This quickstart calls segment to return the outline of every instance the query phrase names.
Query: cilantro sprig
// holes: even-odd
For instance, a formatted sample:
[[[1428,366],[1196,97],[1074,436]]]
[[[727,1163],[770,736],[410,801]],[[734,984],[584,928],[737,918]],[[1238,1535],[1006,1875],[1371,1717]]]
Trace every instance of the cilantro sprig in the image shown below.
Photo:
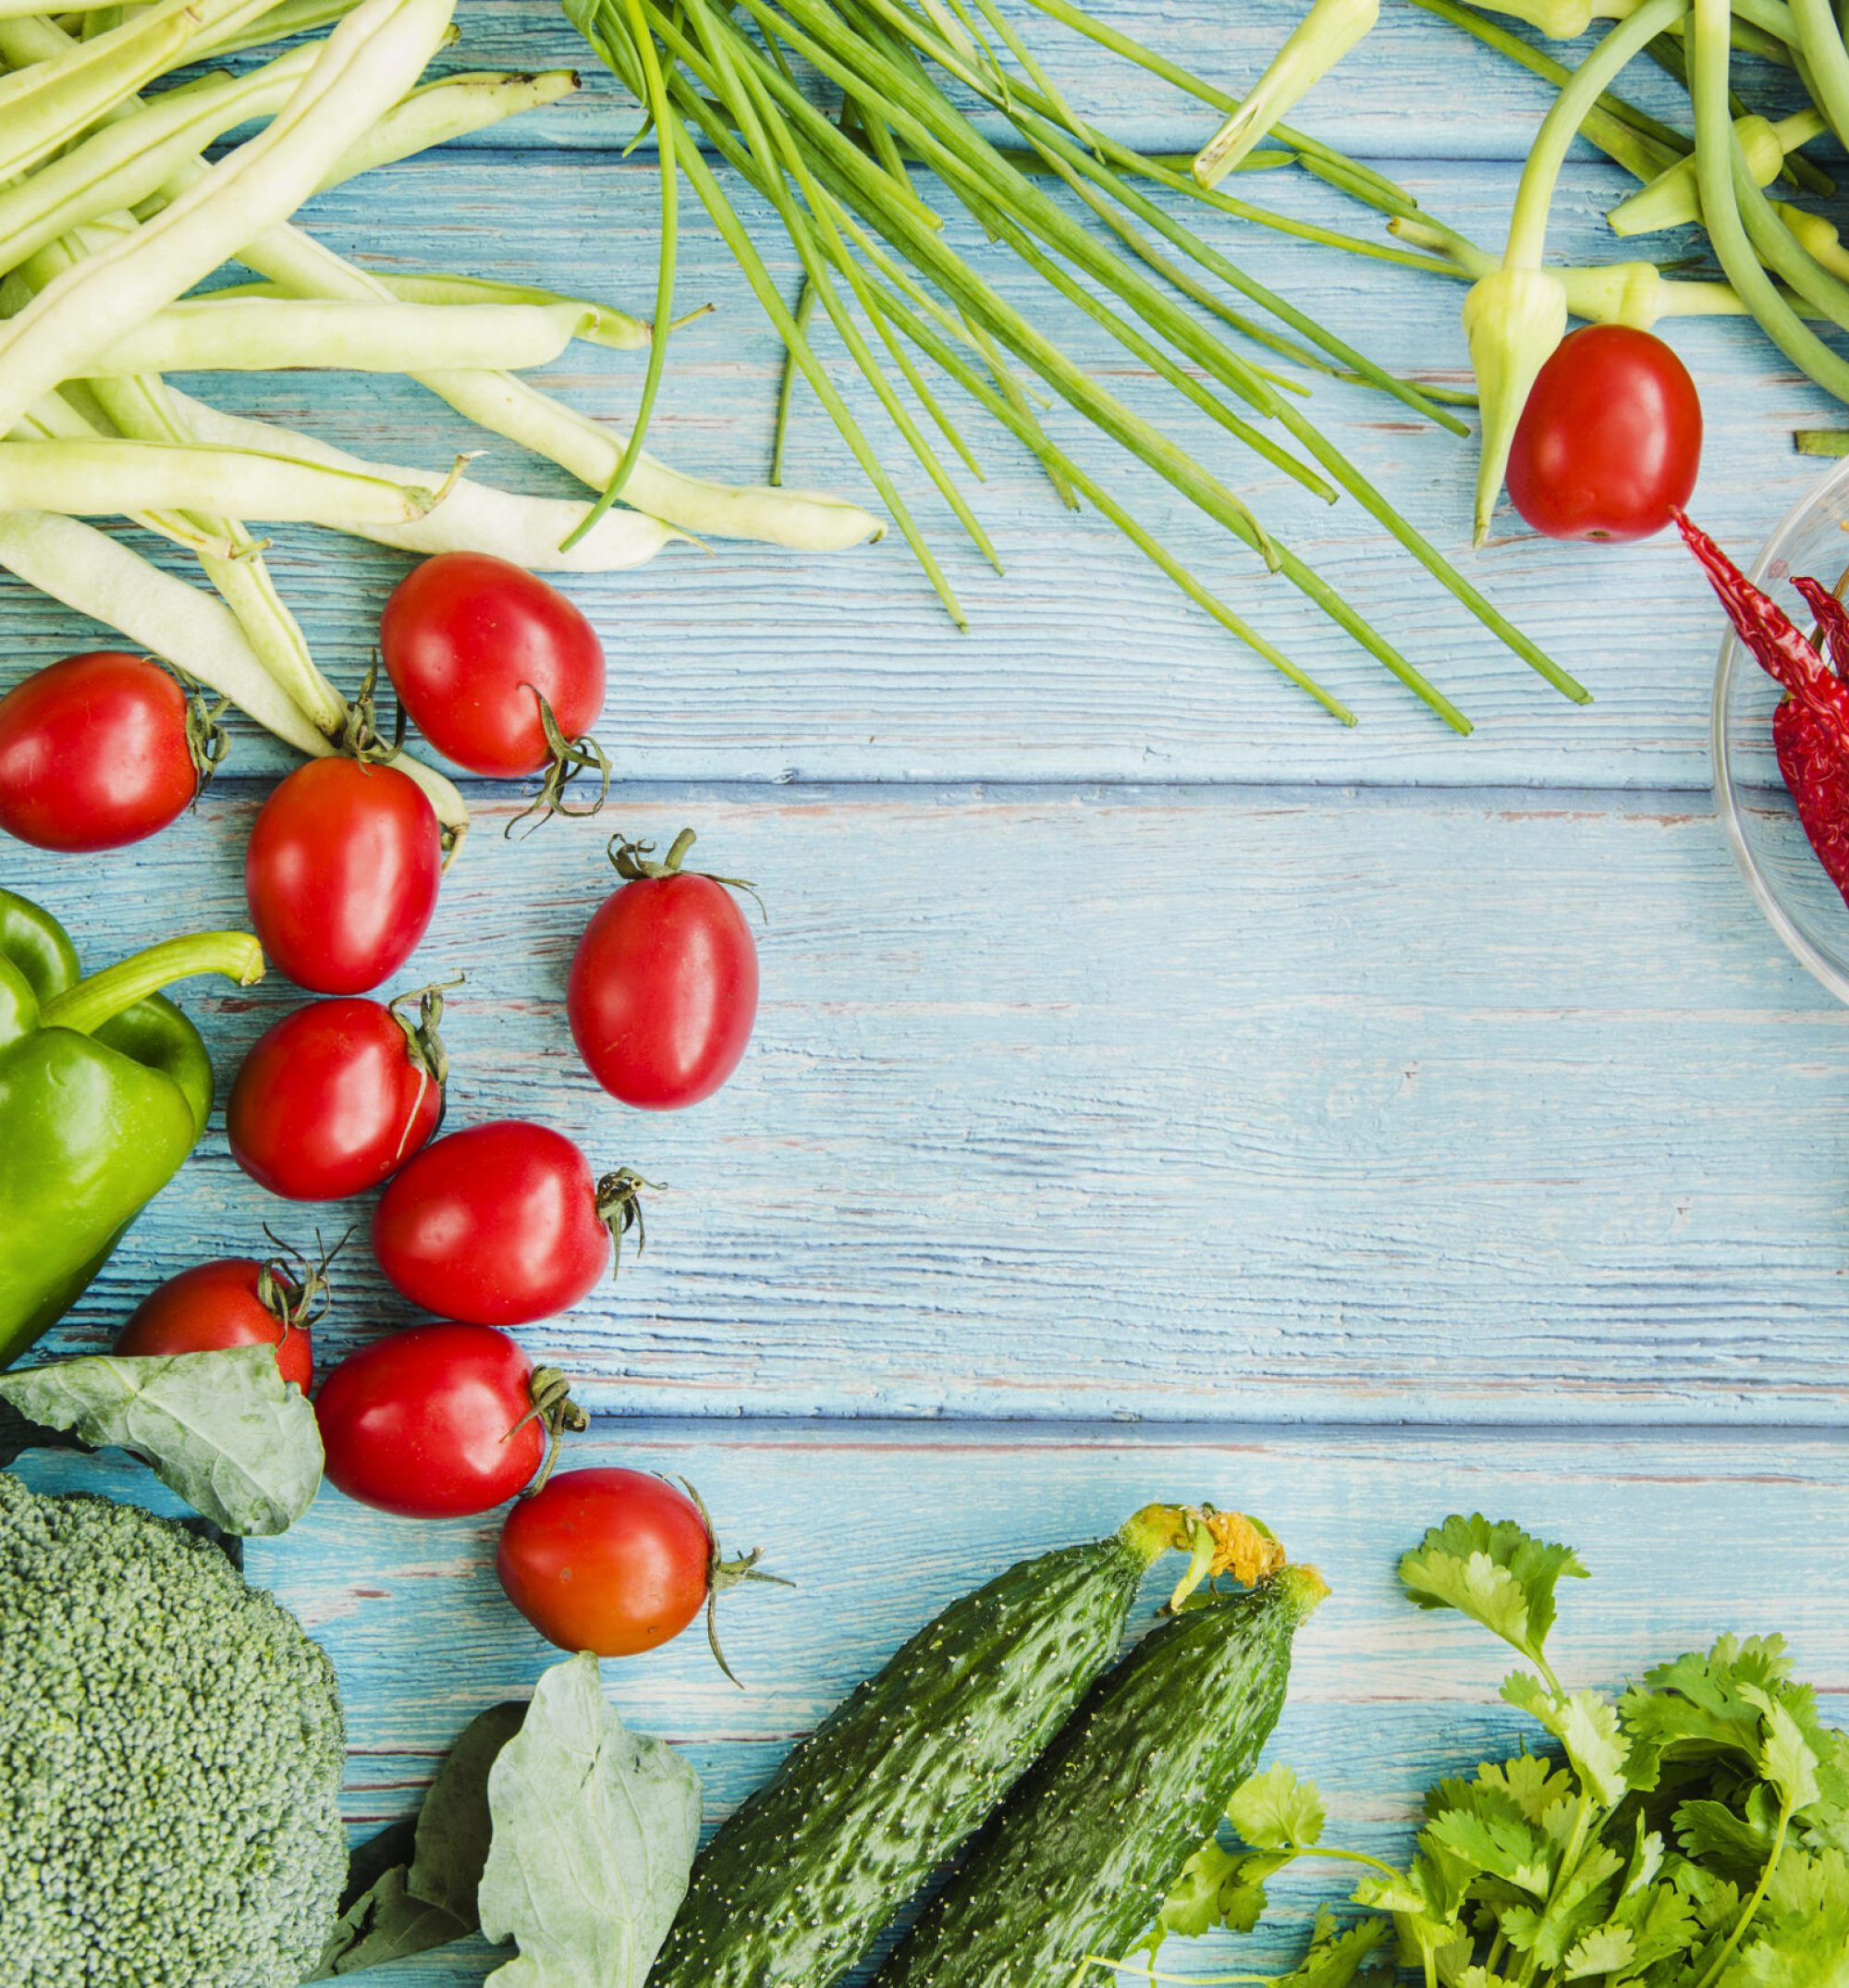
[[[1501,1699],[1538,1727],[1535,1744],[1431,1787],[1412,1854],[1402,1866],[1327,1841],[1323,1797],[1287,1764],[1267,1767],[1237,1788],[1226,1809],[1226,1829],[1190,1858],[1136,1955],[1108,1965],[1137,1969],[1157,1982],[1268,1982],[1272,1988],[1341,1988],[1392,1954],[1433,1988],[1849,1988],[1849,1734],[1824,1726],[1781,1638],[1727,1637],[1649,1671],[1616,1699],[1562,1683],[1547,1652],[1561,1580],[1588,1575],[1573,1548],[1534,1537],[1511,1520],[1450,1516],[1401,1559],[1406,1594],[1421,1609],[1456,1611],[1491,1631],[1526,1662],[1502,1683]],[[1267,1908],[1267,1881],[1298,1859],[1329,1859],[1360,1867],[1349,1901],[1366,1915],[1346,1926],[1320,1910],[1304,1960],[1290,1975],[1157,1973],[1154,1959],[1169,1937],[1255,1931]]]

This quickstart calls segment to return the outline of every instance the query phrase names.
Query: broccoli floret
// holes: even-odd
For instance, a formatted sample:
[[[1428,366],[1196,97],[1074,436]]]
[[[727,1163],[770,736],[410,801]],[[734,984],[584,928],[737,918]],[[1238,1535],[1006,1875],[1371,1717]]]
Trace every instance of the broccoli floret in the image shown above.
[[[345,1738],[331,1663],[281,1604],[247,1584],[220,1550],[173,1522],[90,1495],[40,1496],[0,1469],[0,1978],[21,1988],[296,1988],[318,1960],[346,1878],[347,1859],[338,1807]]]

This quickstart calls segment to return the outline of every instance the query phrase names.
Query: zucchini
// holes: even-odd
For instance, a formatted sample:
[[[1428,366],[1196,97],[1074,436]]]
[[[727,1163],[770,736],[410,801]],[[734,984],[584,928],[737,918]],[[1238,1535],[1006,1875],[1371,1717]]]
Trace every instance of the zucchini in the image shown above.
[[[685,1901],[650,1973],[649,1988],[824,1988],[861,1959],[887,1921],[973,1832],[1057,1732],[1117,1651],[1141,1577],[1165,1549],[1188,1542],[1188,1513],[1151,1505],[1109,1538],[1025,1560],[946,1609],[790,1752],[776,1775],[725,1822],[695,1862]]]
[[[967,1860],[876,1976],[873,1988],[1067,1988],[1088,1954],[1120,1955],[1154,1919],[1186,1859],[1211,1835],[1234,1788],[1252,1771],[1283,1706],[1294,1631],[1329,1591],[1313,1567],[1286,1567],[1251,1592],[1208,1596],[1152,1632],[1124,1662],[1108,1675],[976,1839]]]

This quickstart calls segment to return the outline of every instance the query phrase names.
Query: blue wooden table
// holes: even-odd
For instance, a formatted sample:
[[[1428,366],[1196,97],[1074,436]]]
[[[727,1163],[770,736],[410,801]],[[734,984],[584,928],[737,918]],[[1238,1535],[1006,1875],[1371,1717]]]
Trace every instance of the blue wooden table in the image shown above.
[[[1019,1554],[1108,1528],[1149,1497],[1207,1499],[1264,1513],[1336,1590],[1307,1633],[1279,1751],[1322,1778],[1349,1840],[1399,1841],[1418,1788],[1507,1725],[1488,1639],[1397,1600],[1394,1555],[1447,1510],[1482,1506],[1576,1541],[1597,1577],[1567,1597],[1559,1667],[1601,1684],[1725,1628],[1785,1630],[1827,1695],[1848,1691],[1844,1307],[1849,1236],[1849,1018],[1786,957],[1750,903],[1712,816],[1705,730],[1718,616],[1677,547],[1561,548],[1503,516],[1472,573],[1597,696],[1575,710],[1446,602],[1351,504],[1328,512],[1247,458],[1225,464],[1245,492],[1476,719],[1463,742],[1158,490],[1140,493],[1153,523],[1360,712],[1344,731],[1196,615],[1095,514],[1066,515],[1035,468],[996,434],[978,502],[1010,569],[999,581],[929,511],[974,626],[957,635],[897,540],[823,560],[730,544],[573,588],[606,641],[617,792],[606,819],[502,841],[519,795],[475,784],[478,827],[405,984],[466,971],[452,1009],[452,1122],[532,1114],[661,1181],[646,1257],[574,1313],[526,1334],[598,1411],[580,1459],[625,1461],[697,1480],[732,1545],[758,1546],[798,1587],[735,1598],[729,1687],[695,1637],[606,1673],[627,1716],[691,1749],[716,1815],[929,1611]],[[328,1491],[306,1524],[250,1559],[333,1651],[348,1698],[355,1827],[403,1815],[471,1712],[527,1686],[550,1656],[504,1604],[490,1572],[493,1522],[422,1526],[369,1514]],[[687,822],[716,868],[757,879],[770,906],[758,1037],[736,1081],[700,1110],[658,1119],[616,1107],[576,1062],[561,1006],[575,937],[607,889],[606,828],[667,837]],[[305,223],[364,264],[518,276],[648,309],[655,243],[653,165],[618,156],[634,107],[602,73],[565,105],[319,199]],[[1440,215],[1494,242],[1548,91],[1391,0],[1386,20],[1300,121],[1390,169]],[[99,960],[187,926],[240,922],[242,840],[286,755],[241,732],[233,768],[159,844],[84,862],[6,849],[5,880],[53,904]],[[1743,558],[1816,475],[1789,438],[1832,410],[1743,323],[1678,329],[1709,420],[1697,513]],[[697,215],[682,239],[680,296],[720,310],[677,338],[653,442],[677,464],[745,480],[763,472],[779,355],[737,276]],[[1382,362],[1439,384],[1466,380],[1456,286],[1226,223],[1217,239]],[[50,1346],[96,1348],[152,1280],[347,1212],[279,1210],[239,1173],[216,1128]],[[1318,386],[1317,417],[1419,524],[1464,558],[1472,449],[1359,391]],[[477,438],[405,384],[291,375],[213,390],[364,451],[438,460]],[[400,558],[285,531],[275,565],[332,676],[357,679]],[[1117,0],[1122,20],[1229,85],[1255,75],[1294,12],[1280,0]],[[1192,149],[1202,121],[1154,83],[1043,35],[1060,80],[1140,143]],[[584,53],[549,0],[463,0],[456,66],[570,64]],[[4,681],[94,633],[10,582],[0,588]],[[320,1351],[331,1359],[410,1317],[356,1248]],[[191,988],[223,1072],[297,996],[275,979],[245,996]],[[1554,225],[1558,252],[1594,255],[1619,174],[1588,157],[1569,166]],[[627,419],[641,375],[634,357],[578,349],[551,376],[578,406]],[[826,420],[800,398],[790,481],[853,487]],[[374,1977],[382,1986],[478,1982],[494,1963],[479,1945]],[[1368,227],[1315,183],[1273,174],[1264,197],[1308,216]],[[1150,387],[1078,323],[1072,348],[1145,405]],[[136,1466],[99,1460],[40,1473],[141,1495]],[[508,448],[487,459],[500,478],[563,490]]]

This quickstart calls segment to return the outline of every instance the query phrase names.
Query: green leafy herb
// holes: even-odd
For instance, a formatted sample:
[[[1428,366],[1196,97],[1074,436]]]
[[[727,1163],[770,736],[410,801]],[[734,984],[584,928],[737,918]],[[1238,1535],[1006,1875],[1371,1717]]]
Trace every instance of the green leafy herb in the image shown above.
[[[1466,1518],[1456,1515],[1427,1532],[1420,1546],[1402,1557],[1400,1574],[1410,1599],[1425,1610],[1457,1609],[1500,1637],[1548,1675],[1543,1645],[1556,1617],[1555,1589],[1561,1577],[1586,1577],[1586,1570],[1572,1548],[1538,1540],[1510,1521],[1490,1522],[1478,1514]]]
[[[270,1536],[283,1532],[309,1509],[319,1487],[324,1459],[315,1415],[300,1390],[281,1379],[273,1346],[261,1344],[159,1357],[85,1356],[0,1376],[0,1396],[30,1420],[70,1434],[92,1447],[121,1447],[141,1457],[164,1483],[210,1521],[234,1535]]]
[[[691,1765],[664,1742],[631,1734],[604,1699],[596,1659],[582,1653],[553,1667],[542,1676],[520,1732],[502,1750],[488,1778],[494,1835],[480,1889],[481,1927],[491,1940],[517,1940],[520,1954],[489,1977],[496,1988],[640,1988],[686,1890],[700,1822],[699,1783]]]
[[[1292,1768],[1281,1764],[1254,1775],[1238,1788],[1227,1805],[1227,1818],[1243,1839],[1258,1849],[1285,1850],[1317,1844],[1327,1821],[1321,1798],[1314,1786],[1301,1781]]]
[[[1265,1908],[1264,1880],[1297,1858],[1329,1859],[1366,1867],[1350,1899],[1378,1916],[1337,1937],[1323,1917],[1291,1988],[1344,1982],[1391,1931],[1401,1957],[1436,1988],[1849,1988],[1849,1734],[1824,1726],[1780,1638],[1726,1637],[1652,1670],[1614,1701],[1560,1682],[1546,1655],[1559,1579],[1586,1573],[1573,1551],[1480,1516],[1450,1517],[1401,1562],[1408,1596],[1422,1608],[1457,1608],[1512,1645],[1535,1666],[1503,1683],[1503,1700],[1537,1722],[1546,1751],[1522,1751],[1431,1787],[1413,1853],[1402,1867],[1327,1842],[1319,1791],[1281,1764],[1255,1775],[1235,1793],[1226,1811],[1245,1849],[1211,1842],[1187,1862],[1143,1949],[1152,1955],[1167,1935],[1254,1930]],[[1244,1973],[1157,1980],[1257,1982]]]

